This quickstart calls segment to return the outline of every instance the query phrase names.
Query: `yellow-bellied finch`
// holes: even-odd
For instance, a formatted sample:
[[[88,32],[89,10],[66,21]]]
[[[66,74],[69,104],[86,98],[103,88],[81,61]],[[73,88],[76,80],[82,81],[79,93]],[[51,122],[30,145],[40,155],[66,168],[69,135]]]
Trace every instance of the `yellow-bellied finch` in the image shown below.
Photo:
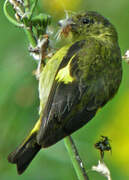
[[[70,18],[66,19],[61,32],[67,37],[70,35],[71,43],[70,41],[55,54],[48,62],[41,73],[39,83],[40,105],[40,117],[37,123],[23,143],[13,152],[8,157],[9,162],[17,164],[18,173],[21,174],[27,167],[38,151],[42,148],[48,147],[54,144],[66,136],[69,135],[80,128],[95,116],[97,110],[108,102],[116,93],[119,87],[121,81],[122,75],[121,55],[118,43],[117,33],[114,27],[106,18],[95,12],[83,12],[85,13],[73,14]]]

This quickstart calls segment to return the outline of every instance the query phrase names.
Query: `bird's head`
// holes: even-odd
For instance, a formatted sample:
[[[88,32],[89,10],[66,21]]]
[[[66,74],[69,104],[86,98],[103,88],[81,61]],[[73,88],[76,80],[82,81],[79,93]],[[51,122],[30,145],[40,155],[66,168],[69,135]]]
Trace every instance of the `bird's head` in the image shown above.
[[[68,37],[69,33],[71,35],[72,39],[84,38],[88,36],[99,38],[100,38],[103,40],[105,38],[112,38],[116,40],[117,39],[117,35],[116,31],[114,27],[109,21],[109,20],[104,17],[96,12],[92,11],[87,11],[89,12],[80,13],[71,15],[71,17],[67,17],[66,19],[62,20],[59,21],[59,25],[61,26],[61,34],[65,36],[66,37]]]

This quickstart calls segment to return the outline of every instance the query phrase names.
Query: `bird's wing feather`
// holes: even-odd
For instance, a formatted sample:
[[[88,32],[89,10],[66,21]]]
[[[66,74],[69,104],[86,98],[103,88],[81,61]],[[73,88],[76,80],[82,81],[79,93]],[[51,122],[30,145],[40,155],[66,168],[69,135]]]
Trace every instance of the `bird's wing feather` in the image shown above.
[[[52,73],[49,78],[53,78],[51,85],[50,91],[47,97],[46,104],[44,105],[44,109],[39,112],[42,114],[41,119],[41,124],[40,129],[38,133],[37,138],[38,143],[45,147],[49,146],[55,143],[67,135],[71,134],[73,132],[81,127],[87,122],[95,115],[97,108],[97,107],[93,108],[90,112],[83,106],[83,101],[85,106],[86,105],[84,101],[85,101],[86,95],[84,95],[87,89],[87,88],[82,82],[81,86],[81,81],[76,79],[74,81],[74,77],[70,75],[69,71],[67,71],[70,62],[74,61],[78,62],[78,54],[84,45],[86,40],[82,40],[75,43],[68,49],[67,53],[60,62],[58,66],[54,78]],[[63,77],[64,70],[64,68],[66,73]],[[43,89],[47,88],[47,87],[43,85]],[[45,73],[48,74],[48,72]],[[47,79],[47,74],[46,77]],[[67,81],[68,78],[68,83]]]

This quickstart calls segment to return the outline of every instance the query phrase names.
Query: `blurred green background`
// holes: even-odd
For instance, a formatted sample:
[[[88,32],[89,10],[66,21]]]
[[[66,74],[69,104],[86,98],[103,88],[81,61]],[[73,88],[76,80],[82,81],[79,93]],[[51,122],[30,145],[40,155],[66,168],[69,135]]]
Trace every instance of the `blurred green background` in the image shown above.
[[[0,5],[0,133],[1,131],[0,140],[0,179],[3,180],[15,179],[22,180],[76,180],[76,175],[64,145],[63,140],[50,148],[40,151],[27,170],[23,175],[19,176],[17,174],[15,166],[8,163],[7,158],[8,153],[14,150],[17,145],[19,145],[34,125],[38,117],[38,108],[39,104],[37,87],[38,83],[32,73],[32,71],[36,69],[36,64],[30,56],[29,58],[28,47],[28,43],[23,30],[15,27],[7,21],[6,17],[3,14],[2,8],[4,0],[0,0]],[[105,161],[111,171],[112,179],[115,180],[129,180],[129,66],[123,61],[123,78],[120,89],[116,96],[97,114],[95,118],[84,127],[72,135],[75,142],[86,167],[89,176],[91,180],[102,180],[106,179],[95,172],[90,171],[92,165],[96,165],[100,156],[98,152],[94,147],[94,144],[101,134],[107,136],[111,139],[112,150],[112,154],[108,152],[105,155]],[[82,11],[83,10],[94,10],[99,12],[109,19],[115,26],[118,32],[119,38],[119,43],[121,48],[122,54],[129,48],[129,0],[95,0],[40,0],[40,10],[53,16],[53,21],[64,17],[64,10]]]

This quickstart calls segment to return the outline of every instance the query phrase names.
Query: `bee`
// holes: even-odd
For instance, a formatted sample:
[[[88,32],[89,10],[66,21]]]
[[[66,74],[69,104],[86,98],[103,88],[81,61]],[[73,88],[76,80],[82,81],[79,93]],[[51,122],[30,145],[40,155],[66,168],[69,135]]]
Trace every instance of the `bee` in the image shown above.
[[[101,136],[101,139],[96,143],[95,144],[94,146],[96,146],[94,147],[100,151],[101,158],[103,159],[104,157],[104,152],[107,151],[111,151],[112,149],[110,143],[110,139],[106,136]]]

